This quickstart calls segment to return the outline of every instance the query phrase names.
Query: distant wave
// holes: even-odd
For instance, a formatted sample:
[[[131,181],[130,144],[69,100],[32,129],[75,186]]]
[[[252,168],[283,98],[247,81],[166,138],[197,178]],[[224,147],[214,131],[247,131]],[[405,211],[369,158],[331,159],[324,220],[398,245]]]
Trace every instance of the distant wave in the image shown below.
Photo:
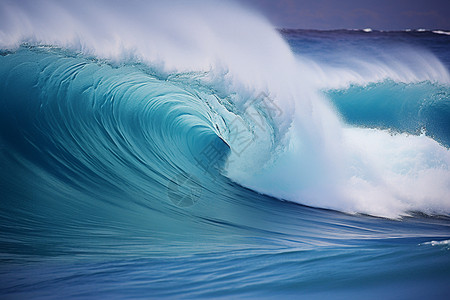
[[[433,33],[445,35],[450,35],[450,31],[435,30],[437,31],[432,31]]]
[[[450,32],[446,30],[433,30],[420,28],[418,29],[391,30],[385,30],[368,28],[358,29],[328,29],[324,30],[320,29],[306,29],[284,28],[277,29],[284,32],[296,32],[294,31],[303,32],[324,32],[322,33],[330,32],[353,33],[372,33],[377,34],[375,33],[391,34],[408,33],[412,34],[416,33],[431,34],[436,34],[449,35]]]

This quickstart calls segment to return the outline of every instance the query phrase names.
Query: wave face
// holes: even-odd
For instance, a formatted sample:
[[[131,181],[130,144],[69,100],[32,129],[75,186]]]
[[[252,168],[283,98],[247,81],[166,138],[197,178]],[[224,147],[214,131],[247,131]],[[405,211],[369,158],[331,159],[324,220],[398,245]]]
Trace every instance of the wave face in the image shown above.
[[[0,294],[9,297],[137,297],[256,297],[303,296],[311,298],[388,297],[444,296],[448,291],[448,252],[450,200],[450,88],[448,35],[432,32],[320,31],[290,30],[277,31],[261,17],[235,4],[174,1],[171,5],[151,2],[63,2],[5,1],[0,4],[0,218],[1,240]]]

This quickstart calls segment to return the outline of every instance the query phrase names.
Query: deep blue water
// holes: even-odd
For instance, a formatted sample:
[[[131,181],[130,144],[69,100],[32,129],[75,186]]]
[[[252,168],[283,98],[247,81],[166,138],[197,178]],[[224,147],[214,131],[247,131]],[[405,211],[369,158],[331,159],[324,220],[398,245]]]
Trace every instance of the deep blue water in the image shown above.
[[[448,194],[437,199],[428,195],[428,190],[400,214],[385,214],[383,210],[352,209],[331,191],[315,205],[301,198],[293,202],[288,196],[270,197],[236,183],[229,162],[237,148],[229,133],[235,119],[227,117],[230,112],[239,115],[239,90],[219,89],[220,80],[226,81],[227,75],[219,76],[218,83],[202,79],[203,73],[168,73],[142,62],[115,63],[56,46],[23,44],[19,48],[2,50],[0,60],[0,292],[2,299],[139,298],[207,298],[406,299],[445,298],[450,291],[450,223]],[[450,143],[450,85],[447,77],[450,66],[450,36],[431,32],[402,32],[304,31],[282,30],[282,36],[299,60],[316,66],[320,94],[349,127],[389,131],[392,135],[408,133],[415,142],[421,132],[441,145],[427,143],[434,150],[417,154],[432,157],[442,170],[444,185],[448,180],[448,147]],[[276,144],[282,131],[269,113],[261,113],[271,130],[272,142]],[[321,181],[316,181],[319,191],[331,188]],[[372,192],[363,188],[364,198]],[[410,198],[401,198],[401,204]]]

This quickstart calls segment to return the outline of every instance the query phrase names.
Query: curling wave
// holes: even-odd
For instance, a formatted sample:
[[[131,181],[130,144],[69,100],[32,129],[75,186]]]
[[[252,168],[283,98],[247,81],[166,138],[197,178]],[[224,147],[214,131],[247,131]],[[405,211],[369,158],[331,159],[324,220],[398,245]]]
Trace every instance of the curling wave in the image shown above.
[[[391,69],[375,68],[377,62],[326,69],[312,58],[294,55],[278,33],[256,15],[229,4],[221,10],[205,5],[200,10],[177,3],[183,11],[162,4],[152,9],[137,1],[123,13],[99,1],[103,13],[100,17],[80,4],[44,2],[36,8],[31,2],[27,9],[7,1],[2,4],[0,73],[2,102],[1,141],[5,145],[4,166],[18,160],[36,172],[48,174],[47,186],[56,180],[60,193],[71,191],[108,200],[107,194],[122,193],[129,195],[143,194],[153,201],[139,203],[158,210],[168,206],[166,188],[172,183],[186,195],[197,188],[225,195],[231,188],[228,179],[262,193],[298,203],[350,212],[395,217],[417,211],[433,214],[448,214],[450,210],[450,151],[443,145],[448,145],[449,127],[427,126],[438,142],[425,135],[393,134],[387,130],[397,126],[390,120],[382,126],[352,122],[361,103],[353,100],[360,93],[379,93],[370,85],[336,91],[337,86],[327,72],[334,69],[339,74],[350,74],[353,82],[360,79],[372,82],[387,78],[399,82],[401,77],[412,84],[412,90],[440,81],[444,102],[448,100],[448,72],[437,59],[421,62],[427,72],[407,67],[407,62],[398,60],[397,77]],[[337,106],[348,105],[343,114],[356,126],[346,125],[328,99],[332,97]],[[356,74],[352,69],[377,71],[384,76],[367,78],[365,73]],[[410,133],[421,127],[421,116],[406,131]],[[400,85],[383,85],[391,94]],[[191,184],[185,192],[181,183],[190,180]],[[351,95],[342,102],[338,99],[344,92]],[[229,15],[240,21],[229,24]],[[379,107],[380,115],[388,111]],[[77,15],[84,15],[83,24]]]

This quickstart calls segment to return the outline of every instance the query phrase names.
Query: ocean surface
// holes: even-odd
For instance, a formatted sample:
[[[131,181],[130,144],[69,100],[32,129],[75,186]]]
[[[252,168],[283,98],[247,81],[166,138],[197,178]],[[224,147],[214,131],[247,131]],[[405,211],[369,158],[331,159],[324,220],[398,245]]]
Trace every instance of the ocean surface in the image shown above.
[[[106,299],[219,298],[292,299],[445,299],[450,292],[450,31],[425,29],[388,32],[367,29],[329,31],[277,29],[252,12],[229,3],[193,5],[137,2],[121,6],[121,2],[69,3],[3,1],[0,6],[0,299]]]

